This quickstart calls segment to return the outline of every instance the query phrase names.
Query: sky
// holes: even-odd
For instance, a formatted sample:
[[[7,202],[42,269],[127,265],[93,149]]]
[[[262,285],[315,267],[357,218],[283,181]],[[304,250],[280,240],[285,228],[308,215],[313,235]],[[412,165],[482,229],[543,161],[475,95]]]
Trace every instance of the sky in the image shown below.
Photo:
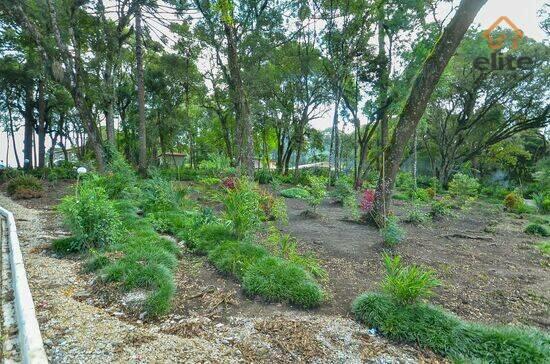
[[[537,14],[547,1],[543,0],[488,0],[475,19],[474,23],[480,24],[482,28],[488,28],[499,16],[507,16],[523,31],[526,36],[540,41],[544,40],[548,41],[547,37],[539,25],[540,20]],[[322,130],[330,127],[332,122],[332,111],[328,108],[324,116],[316,120],[312,121],[312,126],[318,129]],[[7,135],[3,131],[0,136],[0,162],[5,163],[6,159]],[[22,151],[22,130],[15,136],[18,144],[18,150]],[[15,160],[12,149],[9,155],[9,163],[11,166],[15,165]],[[21,160],[22,159],[21,152],[19,152]],[[47,149],[51,145],[47,145]]]

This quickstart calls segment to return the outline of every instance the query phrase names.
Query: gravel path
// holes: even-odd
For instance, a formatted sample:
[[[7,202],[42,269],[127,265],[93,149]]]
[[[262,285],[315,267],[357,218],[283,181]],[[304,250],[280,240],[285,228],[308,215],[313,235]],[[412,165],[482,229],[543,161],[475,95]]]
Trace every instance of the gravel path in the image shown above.
[[[172,317],[161,322],[146,324],[125,319],[113,311],[96,307],[79,298],[86,295],[86,289],[91,286],[79,273],[79,261],[56,258],[48,249],[50,240],[67,234],[52,224],[51,219],[46,218],[51,212],[25,208],[0,194],[0,205],[14,213],[17,224],[28,276],[47,353],[51,363],[136,363],[141,362],[184,363],[235,363],[239,362],[272,363],[288,362],[331,363],[396,363],[441,362],[437,358],[409,347],[395,346],[376,336],[369,335],[366,328],[349,319],[334,316],[276,314],[270,317],[230,317],[227,324],[215,323],[206,317]]]

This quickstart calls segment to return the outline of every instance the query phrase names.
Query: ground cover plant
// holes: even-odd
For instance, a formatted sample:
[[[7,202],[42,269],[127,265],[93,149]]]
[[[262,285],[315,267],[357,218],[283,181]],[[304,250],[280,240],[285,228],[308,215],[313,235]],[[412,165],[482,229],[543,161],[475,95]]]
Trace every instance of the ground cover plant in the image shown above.
[[[20,175],[8,180],[7,189],[7,193],[11,196],[16,199],[24,199],[37,198],[42,196],[43,189],[42,182],[38,179],[32,175],[24,174],[25,175]]]
[[[356,298],[352,306],[352,310],[357,320],[380,331],[383,335],[391,339],[418,345],[459,362],[544,363],[550,358],[550,335],[528,328],[504,327],[481,325],[464,321],[452,314],[438,307],[426,303],[421,300],[432,295],[431,289],[439,284],[434,277],[434,272],[415,266],[404,266],[399,256],[394,257],[384,256],[387,273],[382,286],[383,293],[365,293]]]
[[[157,178],[154,184],[145,182],[143,190],[137,184],[137,179],[124,163],[116,163],[110,166],[112,173],[118,175],[118,178],[106,178],[91,174],[75,187],[75,194],[65,197],[61,203],[59,209],[73,235],[69,238],[54,241],[53,248],[62,254],[80,252],[89,255],[88,261],[85,266],[88,271],[95,271],[106,282],[121,282],[126,290],[144,289],[149,293],[143,308],[152,316],[161,315],[169,311],[175,288],[173,273],[177,266],[179,250],[172,242],[163,238],[155,231],[154,226],[150,221],[138,215],[138,208],[155,211],[169,207],[173,208],[179,204],[173,201],[166,201],[170,198],[160,193],[159,200],[152,199],[150,193],[153,188],[157,193],[167,186]]]
[[[282,244],[283,236],[278,232],[276,245],[280,248],[270,250],[254,242],[256,233],[267,219],[262,204],[266,202],[258,185],[245,178],[233,180],[224,190],[221,199],[225,210],[219,217],[206,210],[182,209],[178,215],[154,213],[150,215],[156,225],[182,239],[190,250],[196,253],[206,255],[209,261],[221,272],[231,275],[242,282],[243,290],[251,296],[259,296],[268,301],[287,302],[307,309],[320,305],[324,297],[323,290],[315,280],[315,277],[326,279],[326,273],[319,265],[316,259],[310,256],[299,254],[294,243]],[[283,223],[286,219],[286,212],[276,214],[276,221]],[[272,237],[276,228],[272,227]],[[290,237],[283,237],[290,242]],[[158,220],[163,220],[161,224]]]
[[[292,198],[307,199],[311,196],[310,195],[309,191],[303,188],[299,187],[291,187],[291,188],[280,190],[280,195],[287,198]]]

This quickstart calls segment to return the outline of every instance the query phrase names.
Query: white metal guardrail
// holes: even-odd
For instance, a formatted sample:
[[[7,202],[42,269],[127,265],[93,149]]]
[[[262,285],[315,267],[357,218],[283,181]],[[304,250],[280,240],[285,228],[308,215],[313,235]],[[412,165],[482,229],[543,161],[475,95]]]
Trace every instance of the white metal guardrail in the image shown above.
[[[25,364],[29,363],[36,364],[48,363],[41,335],[35,313],[35,308],[28,283],[19,242],[14,218],[13,214],[0,206],[0,214],[6,221],[8,246],[9,252],[9,261],[11,269],[11,279],[15,304],[15,312],[17,324],[19,341],[19,346],[22,362]]]

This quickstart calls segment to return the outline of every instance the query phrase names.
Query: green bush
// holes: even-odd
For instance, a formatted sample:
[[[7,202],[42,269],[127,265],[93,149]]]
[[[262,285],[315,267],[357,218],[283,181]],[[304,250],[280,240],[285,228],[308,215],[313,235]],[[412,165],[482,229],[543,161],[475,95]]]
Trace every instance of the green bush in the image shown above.
[[[242,178],[237,181],[234,188],[226,189],[226,193],[222,199],[225,209],[225,218],[231,221],[235,234],[241,239],[256,231],[265,215],[260,205],[260,195],[256,184],[244,178]]]
[[[416,188],[411,190],[410,189],[409,196],[411,200],[426,202],[432,200],[433,196],[430,195],[430,191],[427,189],[420,188]]]
[[[469,200],[477,198],[479,191],[480,185],[477,179],[462,173],[456,173],[451,181],[448,189],[450,194],[455,198],[460,201],[461,205],[465,203]]]
[[[343,205],[344,209],[349,217],[353,220],[357,220],[356,221],[360,219],[361,215],[359,207],[355,193],[352,194],[347,196],[346,196],[343,201]]]
[[[273,178],[272,172],[268,169],[262,168],[264,169],[260,169],[255,172],[255,180],[260,184],[268,184],[272,182]]]
[[[550,241],[545,241],[536,244],[536,248],[544,255],[546,256],[550,256]]]
[[[241,279],[250,266],[268,254],[267,249],[251,243],[244,243],[236,241],[225,241],[218,245],[209,252],[208,258],[221,272],[230,273]]]
[[[353,181],[348,177],[344,176],[337,179],[334,185],[334,189],[331,193],[331,197],[335,198],[339,202],[343,202],[352,195],[355,198],[355,191],[353,187]]]
[[[386,270],[386,275],[382,284],[382,290],[391,297],[401,304],[410,304],[424,298],[430,297],[433,293],[432,289],[440,284],[435,277],[435,272],[416,265],[404,266],[401,261],[401,257],[398,255],[392,258],[389,254],[383,254],[384,262]]]
[[[228,240],[235,240],[236,238],[234,231],[226,224],[215,223],[213,224],[207,224],[196,227],[191,231],[187,228],[181,230],[177,233],[177,237],[185,241],[187,247],[194,252],[202,254],[208,254],[209,251],[213,249],[219,244]]]
[[[391,246],[397,245],[402,242],[405,238],[405,231],[400,227],[396,218],[394,217],[388,217],[386,220],[386,224],[381,230],[381,234],[385,243]]]
[[[158,174],[156,174],[150,179],[144,180],[141,184],[141,189],[142,193],[141,198],[141,206],[143,210],[150,213],[155,212],[160,212],[176,210],[181,206],[181,202],[184,194],[175,190],[172,185],[171,181],[165,179]]]
[[[305,189],[300,187],[294,187],[286,189],[280,191],[280,195],[287,198],[303,199],[307,199],[310,197],[310,193]]]
[[[429,218],[428,214],[423,211],[419,206],[415,205],[414,206],[408,210],[406,218],[405,216],[405,221],[416,225],[422,224],[428,221],[430,219]]]
[[[322,268],[318,259],[311,254],[300,254],[298,251],[298,245],[296,239],[288,234],[282,234],[275,226],[270,226],[269,233],[267,240],[271,252],[275,255],[298,265],[310,273],[316,278],[326,279],[328,276],[327,272]]]
[[[323,291],[308,275],[302,268],[295,264],[276,257],[264,257],[249,268],[246,272],[243,278],[243,290],[249,295],[257,295],[262,297],[268,301],[273,301],[278,302],[285,301],[298,306],[306,308],[310,308],[318,306],[323,301]]]
[[[394,193],[392,197],[394,200],[405,201],[409,199],[409,195],[405,193]]]
[[[7,193],[11,196],[16,199],[22,199],[37,198],[42,196],[43,189],[42,182],[34,176],[30,175],[20,175],[8,181],[7,187]]]
[[[511,192],[505,196],[503,203],[506,210],[514,212],[520,212],[524,209],[525,205],[525,201],[522,196],[515,192]]]
[[[211,154],[208,159],[200,162],[198,167],[201,172],[206,175],[219,177],[223,175],[227,175],[236,173],[235,168],[231,167],[231,162],[229,158],[224,155],[220,154]]]
[[[524,232],[531,235],[538,235],[544,237],[550,236],[550,233],[547,228],[542,225],[535,223],[531,223],[525,228]]]
[[[452,214],[452,206],[450,201],[446,198],[441,198],[443,199],[435,200],[433,201],[430,206],[430,216],[434,219],[439,219],[445,216],[451,216]]]
[[[317,208],[321,203],[324,199],[327,193],[325,185],[326,183],[323,177],[310,176],[309,181],[309,186],[306,188],[309,193],[309,197],[306,199],[308,203],[315,213]]]
[[[541,192],[539,193],[533,194],[533,201],[534,199],[536,205],[539,212],[544,214],[549,213],[550,213],[550,193],[547,193]]]
[[[411,172],[399,172],[396,177],[396,187],[402,190],[407,191],[413,189],[414,189],[414,178]]]
[[[510,327],[490,327],[463,322],[455,316],[433,306],[421,303],[417,303],[405,306],[386,296],[374,293],[367,293],[357,297],[352,306],[352,310],[358,320],[370,327],[374,327],[387,337],[398,342],[406,342],[418,345],[423,348],[427,348],[438,354],[450,357],[458,362],[522,363],[547,363],[550,356],[550,338],[546,334],[527,329],[523,330]]]
[[[64,197],[59,207],[66,223],[74,235],[74,239],[71,246],[70,251],[81,251],[93,248],[101,248],[115,242],[121,235],[121,226],[118,213],[112,201],[108,199],[107,194],[103,187],[98,187],[91,181],[84,181],[77,189],[77,194]]]

